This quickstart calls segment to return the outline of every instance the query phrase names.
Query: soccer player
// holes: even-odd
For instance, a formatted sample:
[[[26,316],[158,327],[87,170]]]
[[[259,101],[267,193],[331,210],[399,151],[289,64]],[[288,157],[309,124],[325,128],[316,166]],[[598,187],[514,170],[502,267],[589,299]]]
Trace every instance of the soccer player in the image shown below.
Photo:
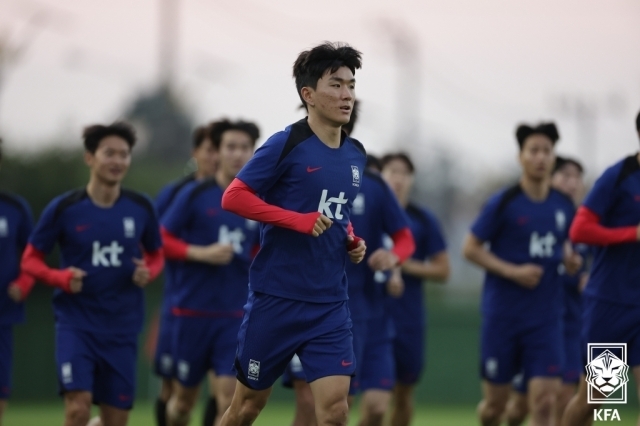
[[[568,242],[568,231],[575,209],[571,198],[550,187],[550,177],[555,160],[554,147],[559,137],[555,124],[549,123],[532,127],[521,124],[515,133],[520,148],[519,157],[522,173],[519,183],[492,196],[482,209],[463,245],[463,253],[466,258],[486,270],[482,299],[481,363],[483,399],[478,406],[478,416],[483,426],[500,425],[510,393],[512,379],[521,370],[528,379],[529,403],[531,411],[531,426],[552,425],[555,397],[560,386],[562,355],[562,283],[557,269],[563,261],[569,273],[575,273],[581,264],[580,256],[572,252]]]
[[[171,314],[174,318],[173,339],[172,345],[176,364],[176,379],[167,412],[169,426],[186,426],[198,395],[199,385],[208,370],[216,371],[215,393],[219,416],[230,406],[235,384],[233,368],[237,338],[248,293],[249,268],[255,248],[259,246],[259,224],[223,210],[221,204],[223,192],[251,157],[259,134],[257,126],[248,122],[222,120],[211,124],[210,138],[218,154],[219,161],[215,178],[187,185],[177,197],[162,219],[165,254],[168,258],[186,261],[178,268],[174,283],[175,293],[172,302]]]
[[[13,325],[24,321],[24,301],[32,289],[34,282],[32,277],[20,270],[20,259],[33,227],[31,211],[25,200],[15,195],[0,191],[0,426],[5,411],[11,388],[11,376],[13,352]],[[0,140],[0,164],[2,160],[2,140]]]
[[[90,180],[85,188],[69,192],[55,198],[45,209],[31,237],[22,261],[22,268],[38,280],[56,288],[53,301],[56,321],[56,360],[60,389],[65,404],[65,426],[85,426],[89,420],[92,401],[100,406],[100,419],[92,421],[92,425],[125,426],[134,399],[138,335],[143,325],[144,297],[143,288],[160,273],[164,262],[159,225],[153,204],[146,196],[120,187],[130,165],[132,148],[136,141],[134,131],[128,124],[119,122],[111,125],[91,125],[84,130],[84,159],[90,170]],[[43,257],[58,244],[61,254],[60,269],[47,267]]]
[[[424,280],[443,282],[447,280],[449,275],[449,260],[443,235],[439,222],[429,210],[411,203],[409,197],[414,181],[414,166],[409,156],[403,153],[387,154],[382,159],[382,176],[391,187],[409,219],[412,234],[416,243],[416,249],[412,257],[402,264],[399,272],[394,273],[388,283],[388,292],[392,297],[387,299],[388,308],[395,326],[396,334],[393,342],[395,365],[396,386],[393,391],[393,408],[391,420],[391,426],[406,426],[410,424],[413,413],[415,387],[423,370],[426,324],[423,284]]]
[[[156,421],[158,426],[166,426],[166,406],[171,396],[174,371],[173,349],[171,345],[173,333],[174,316],[170,313],[175,290],[174,286],[176,269],[180,263],[166,258],[164,277],[165,276],[163,299],[160,324],[154,364],[156,374],[162,378],[161,390],[155,406]],[[196,171],[184,177],[165,186],[160,192],[156,200],[156,208],[161,219],[174,200],[176,196],[186,185],[195,180],[201,180],[214,177],[217,163],[217,151],[210,138],[208,126],[200,126],[193,132],[193,141],[192,158],[196,166]],[[211,426],[214,422],[217,412],[217,404],[214,397],[213,387],[213,380],[210,376],[210,396],[205,411],[203,421],[203,426]]]
[[[556,425],[560,424],[563,413],[569,401],[576,392],[581,372],[584,367],[582,360],[581,339],[581,293],[588,279],[585,261],[579,274],[571,275],[563,272],[562,277],[564,293],[563,326],[563,345],[562,386],[559,392],[555,409]],[[583,174],[583,165],[576,159],[557,156],[551,182],[552,187],[569,196],[573,201],[577,207],[584,192]],[[511,426],[517,426],[522,424],[528,414],[526,379],[519,374],[519,379],[511,396],[507,408],[507,423]],[[576,244],[573,249],[585,260],[590,257],[590,247],[583,244]]]
[[[263,224],[260,249],[250,269],[249,296],[239,334],[235,367],[238,380],[231,405],[222,419],[221,426],[252,424],[266,403],[273,384],[282,373],[294,354],[298,354],[314,396],[318,425],[346,425],[348,416],[347,394],[355,367],[348,304],[345,264],[349,259],[356,264],[363,259],[366,248],[363,241],[355,237],[349,222],[354,201],[359,191],[366,158],[364,146],[341,131],[341,125],[348,124],[355,99],[355,70],[361,67],[361,53],[347,45],[325,43],[299,55],[293,68],[298,94],[307,107],[309,116],[271,137],[245,166],[223,195],[223,208]]]
[[[607,169],[596,182],[579,209],[570,231],[571,240],[575,243],[580,243],[596,246],[588,284],[583,293],[583,320],[582,339],[583,360],[586,364],[586,344],[608,342],[627,343],[627,364],[632,369],[636,384],[640,388],[640,286],[640,270],[637,259],[640,255],[640,206],[638,202],[640,191],[640,154],[632,154]],[[562,426],[577,426],[591,423],[595,406],[587,403],[588,385],[583,374],[577,393],[568,405],[563,418]],[[640,112],[636,119],[636,129],[640,137]]]

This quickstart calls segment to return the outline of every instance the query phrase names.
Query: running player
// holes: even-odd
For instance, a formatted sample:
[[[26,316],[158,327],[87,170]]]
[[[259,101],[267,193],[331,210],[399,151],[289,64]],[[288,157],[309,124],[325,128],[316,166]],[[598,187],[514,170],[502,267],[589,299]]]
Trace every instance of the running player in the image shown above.
[[[637,259],[640,255],[640,226],[640,206],[638,202],[640,191],[640,154],[633,154],[618,162],[606,170],[595,183],[578,212],[570,233],[573,242],[595,246],[594,258],[587,286],[583,294],[583,328],[582,336],[583,360],[586,365],[586,343],[614,342],[627,344],[627,363],[632,370],[636,385],[640,388],[640,286],[640,270]],[[587,384],[583,374],[577,394],[568,405],[563,418],[562,426],[573,426],[591,424],[594,406],[587,404]],[[640,137],[640,112],[636,119],[636,129]]]
[[[365,242],[355,237],[349,222],[354,200],[359,191],[366,158],[364,146],[341,131],[341,125],[348,124],[355,99],[355,70],[361,66],[361,53],[346,45],[325,43],[299,55],[293,68],[298,94],[308,110],[308,116],[271,137],[256,153],[225,192],[223,199],[223,208],[263,224],[261,247],[250,269],[249,297],[240,331],[235,365],[238,381],[232,403],[222,419],[223,426],[252,424],[266,403],[273,384],[282,373],[294,354],[298,354],[314,396],[318,425],[346,425],[348,416],[347,398],[351,376],[355,370],[345,271],[347,258],[356,263],[364,259]]]
[[[92,401],[100,406],[100,421],[93,421],[91,425],[118,426],[126,425],[134,397],[138,335],[143,325],[144,297],[143,288],[160,273],[163,265],[162,244],[157,217],[152,202],[144,195],[120,187],[129,167],[135,138],[133,129],[125,123],[115,123],[109,126],[99,125],[88,126],[84,131],[85,162],[90,167],[90,178],[86,188],[69,192],[54,199],[44,211],[31,237],[22,261],[23,269],[37,279],[56,288],[53,302],[56,321],[56,361],[61,393],[64,397],[66,426],[86,426],[89,420]],[[43,258],[57,243],[61,252],[61,269],[49,268]]]
[[[382,176],[391,187],[409,219],[412,233],[416,242],[416,249],[411,259],[403,263],[399,273],[395,272],[388,283],[388,292],[393,297],[386,299],[395,328],[396,334],[393,342],[394,352],[396,384],[393,393],[393,408],[391,420],[391,426],[406,426],[410,424],[413,415],[414,391],[423,369],[425,353],[426,312],[425,314],[423,284],[424,280],[443,282],[447,280],[449,275],[449,260],[441,227],[434,215],[429,210],[411,203],[409,199],[414,180],[414,166],[409,156],[403,153],[387,154],[382,159]]]
[[[565,244],[575,208],[571,199],[550,187],[550,178],[555,159],[554,148],[559,136],[554,124],[542,124],[535,127],[519,126],[516,135],[520,149],[519,158],[522,169],[522,175],[518,184],[499,192],[490,198],[472,227],[463,246],[464,257],[486,270],[482,300],[481,366],[483,399],[479,404],[478,413],[481,424],[486,426],[500,425],[510,393],[512,378],[522,370],[528,379],[529,403],[531,410],[531,426],[552,425],[555,398],[560,386],[562,355],[562,287],[558,269],[564,259],[568,272],[575,273],[582,262],[580,256],[572,252],[569,244]]]
[[[162,378],[161,390],[155,406],[156,421],[158,426],[166,426],[166,406],[171,396],[174,371],[173,351],[171,346],[173,331],[173,317],[170,313],[174,291],[176,269],[180,263],[166,258],[163,300],[158,338],[154,363],[156,374]],[[184,177],[165,186],[160,192],[156,200],[156,207],[159,217],[163,216],[177,195],[186,185],[195,180],[201,180],[214,177],[217,163],[217,152],[209,136],[209,126],[200,126],[193,132],[193,143],[192,158],[195,163],[196,171]],[[203,426],[211,426],[214,422],[217,412],[217,404],[214,396],[212,379],[210,376],[210,396],[204,413]]]
[[[186,185],[162,219],[166,257],[187,262],[178,267],[174,283],[175,293],[172,302],[171,314],[174,318],[173,339],[172,345],[176,364],[176,379],[167,412],[169,426],[183,426],[189,423],[190,414],[196,402],[200,383],[208,370],[215,370],[215,396],[219,406],[217,411],[220,417],[230,404],[235,386],[233,367],[238,332],[242,318],[242,309],[247,300],[248,292],[247,284],[249,267],[254,250],[259,244],[259,224],[221,209],[222,194],[251,156],[260,133],[254,123],[223,120],[211,124],[210,137],[218,154],[219,162],[215,178]]]
[[[0,191],[0,426],[5,411],[11,388],[11,376],[13,352],[13,325],[24,321],[25,315],[23,302],[31,291],[34,281],[32,277],[20,270],[20,259],[33,227],[31,211],[25,200],[20,197]],[[0,140],[0,164],[2,160],[2,140]]]
[[[576,392],[581,372],[584,367],[582,360],[581,339],[581,293],[586,283],[588,276],[586,269],[586,261],[579,274],[571,275],[562,272],[562,280],[564,284],[563,342],[562,385],[558,397],[555,409],[556,425],[560,424],[563,413],[569,401]],[[552,187],[570,196],[577,207],[584,192],[583,173],[583,166],[575,159],[557,156],[551,182]],[[523,424],[528,414],[526,379],[522,375],[518,375],[518,380],[510,398],[507,408],[507,422],[509,426],[518,426]],[[585,260],[590,257],[589,247],[583,244],[577,244],[574,248]]]

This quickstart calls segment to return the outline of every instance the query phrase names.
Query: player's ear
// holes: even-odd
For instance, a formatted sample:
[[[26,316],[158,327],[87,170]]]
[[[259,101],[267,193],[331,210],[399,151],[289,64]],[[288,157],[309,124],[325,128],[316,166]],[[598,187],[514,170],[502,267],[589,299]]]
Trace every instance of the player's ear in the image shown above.
[[[87,150],[85,150],[83,156],[85,164],[90,167],[93,165],[94,158],[94,154]]]
[[[301,90],[301,96],[307,105],[308,106],[315,106],[314,97],[314,93],[315,91],[311,88],[307,86],[303,86]]]

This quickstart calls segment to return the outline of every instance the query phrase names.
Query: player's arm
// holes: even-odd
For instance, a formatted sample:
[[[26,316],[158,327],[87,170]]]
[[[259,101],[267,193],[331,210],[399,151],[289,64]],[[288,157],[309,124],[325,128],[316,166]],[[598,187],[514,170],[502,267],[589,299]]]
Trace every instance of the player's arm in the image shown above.
[[[175,235],[164,227],[161,230],[165,255],[167,259],[183,261],[188,261],[206,263],[216,265],[225,265],[232,261],[234,253],[233,248],[231,244],[225,244],[215,243],[205,246],[189,244]]]
[[[563,248],[563,263],[565,267],[566,272],[570,275],[574,275],[579,272],[583,264],[583,259],[581,255],[574,250],[572,245],[570,241],[565,241]]]
[[[7,290],[9,297],[16,302],[24,301],[30,293],[35,283],[35,279],[20,267],[19,276],[12,282],[10,284]],[[24,202],[23,209],[24,214],[23,214],[17,234],[17,246],[23,248],[22,252],[24,252],[24,248],[27,246],[29,237],[33,230],[33,221],[31,211],[28,205]]]
[[[149,204],[151,207],[140,241],[143,251],[143,259],[138,259],[134,258],[133,261],[136,266],[132,279],[135,284],[143,288],[158,277],[164,268],[164,255],[161,235],[157,212],[149,199]]]
[[[348,254],[352,263],[357,264],[361,262],[364,258],[366,254],[366,242],[361,238],[356,236],[352,223],[349,221],[347,225],[347,238],[346,245]]]
[[[437,253],[426,260],[422,261],[414,259],[409,259],[402,264],[401,268],[403,273],[417,277],[422,279],[426,279],[444,283],[448,280],[450,273],[450,265],[448,253],[444,250]]]

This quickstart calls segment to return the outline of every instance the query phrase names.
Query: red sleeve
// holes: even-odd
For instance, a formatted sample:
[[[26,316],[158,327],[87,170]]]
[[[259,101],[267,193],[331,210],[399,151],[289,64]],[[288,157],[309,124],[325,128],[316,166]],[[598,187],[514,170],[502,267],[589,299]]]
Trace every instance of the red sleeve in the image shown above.
[[[21,265],[22,270],[34,278],[49,286],[60,288],[66,292],[70,292],[70,283],[73,275],[71,271],[49,268],[44,261],[45,255],[30,244],[26,248],[22,258]]]
[[[569,237],[575,243],[581,243],[591,245],[604,246],[616,244],[629,243],[637,241],[637,226],[632,226],[613,228],[609,228],[600,224],[600,217],[585,206],[580,206],[570,228]]]
[[[347,245],[347,251],[351,251],[357,248],[360,241],[363,241],[363,239],[355,235],[353,226],[351,222],[348,222],[347,229],[347,236],[349,237],[353,237],[353,240],[348,244]]]
[[[164,252],[162,248],[150,253],[144,253],[144,260],[146,265],[149,270],[150,276],[150,281],[152,281],[160,275],[164,266]]]
[[[412,255],[415,250],[415,244],[413,236],[409,228],[406,227],[394,233],[391,237],[394,243],[394,247],[391,251],[399,258],[398,263],[401,264],[405,261]]]
[[[24,271],[21,272],[17,279],[10,284],[14,285],[19,288],[21,292],[22,300],[26,299],[30,293],[35,283],[35,279]]]
[[[161,227],[161,233],[163,244],[163,250],[164,256],[168,259],[175,260],[179,260],[183,261],[187,259],[188,244],[171,233],[163,227]]]
[[[258,197],[252,189],[243,182],[237,178],[229,185],[224,194],[222,200],[222,207],[227,210],[249,219],[289,229],[306,234],[312,234],[315,223],[320,214],[319,212],[301,213],[286,210],[276,206],[270,205]]]

